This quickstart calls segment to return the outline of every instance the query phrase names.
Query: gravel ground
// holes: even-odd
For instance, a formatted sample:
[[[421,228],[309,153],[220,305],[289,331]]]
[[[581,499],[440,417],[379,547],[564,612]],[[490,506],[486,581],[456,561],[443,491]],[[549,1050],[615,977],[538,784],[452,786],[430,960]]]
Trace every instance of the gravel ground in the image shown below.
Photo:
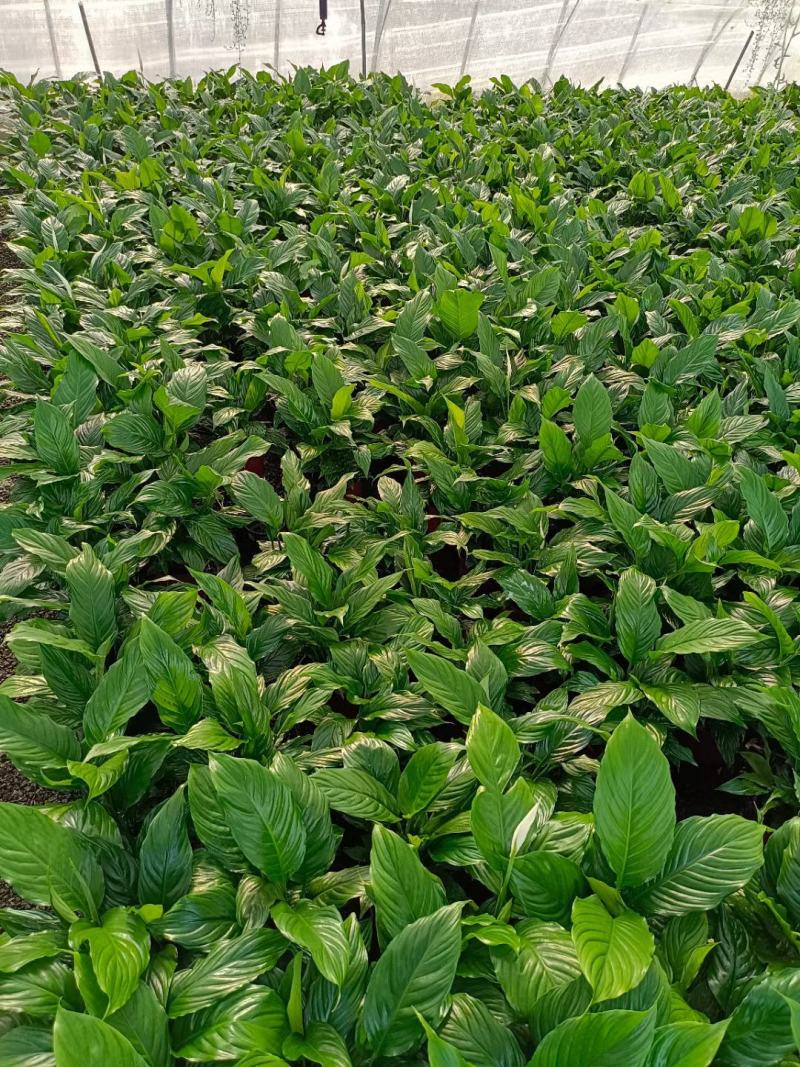
[[[34,805],[58,802],[68,798],[63,794],[42,787],[27,780],[4,755],[0,755],[0,801]],[[10,287],[3,273],[5,269],[16,265],[17,261],[7,247],[0,233],[0,324],[3,316],[4,298]],[[6,636],[10,626],[6,624],[0,626],[0,682],[13,673],[17,662],[6,644]],[[15,894],[8,884],[0,879],[0,907],[11,907],[26,908],[31,907]],[[9,497],[10,483],[7,479],[0,482],[0,503],[5,502]],[[0,380],[0,407],[5,406],[4,385]],[[2,200],[0,200],[0,214],[2,211]]]

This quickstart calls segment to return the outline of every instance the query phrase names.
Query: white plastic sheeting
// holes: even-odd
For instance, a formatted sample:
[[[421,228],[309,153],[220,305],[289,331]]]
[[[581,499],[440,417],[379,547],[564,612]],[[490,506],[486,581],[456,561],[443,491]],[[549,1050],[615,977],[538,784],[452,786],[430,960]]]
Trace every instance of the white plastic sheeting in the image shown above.
[[[135,67],[151,78],[194,74],[238,62],[252,70],[273,66],[286,74],[295,65],[331,65],[347,58],[356,74],[362,67],[362,10],[364,16],[367,70],[400,71],[423,88],[438,82],[452,83],[467,72],[479,86],[503,72],[518,82],[534,76],[547,85],[563,74],[586,85],[599,81],[657,87],[674,82],[727,83],[734,69],[733,90],[794,78],[800,73],[800,1],[792,0],[404,0],[330,0],[326,36],[314,33],[319,21],[318,0],[83,0],[86,22],[101,69],[120,73]],[[93,61],[78,0],[0,0],[0,66],[25,79],[92,70]]]

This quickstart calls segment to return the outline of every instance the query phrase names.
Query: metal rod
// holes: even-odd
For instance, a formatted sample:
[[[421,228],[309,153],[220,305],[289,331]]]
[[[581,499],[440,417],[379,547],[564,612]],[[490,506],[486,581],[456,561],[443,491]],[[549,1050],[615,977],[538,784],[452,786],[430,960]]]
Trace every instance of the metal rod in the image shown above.
[[[102,74],[89,25],[84,5],[83,0],[78,0],[78,4],[85,33],[93,62],[95,71],[100,78],[102,78]]]
[[[173,17],[174,11],[174,0],[165,0],[165,7],[169,61],[169,74],[170,78],[175,78],[177,74],[176,49]]]
[[[643,7],[636,25],[617,80],[621,84],[631,61],[635,53],[640,32],[645,18],[648,12],[649,4],[645,3]]]
[[[727,92],[746,52],[749,47],[754,35],[754,31],[751,30],[746,40],[732,69],[724,87]]]
[[[274,43],[273,56],[273,67],[277,75],[279,71],[280,57],[281,13],[282,15],[282,0],[276,0],[275,15]]]
[[[480,5],[480,0],[475,0],[473,7],[469,30],[465,43],[459,75],[459,79],[464,76],[470,56],[475,28]]]
[[[366,79],[367,71],[366,27],[366,23],[365,0],[360,0],[361,39],[362,70],[361,68],[362,77]]]
[[[62,71],[55,32],[55,29],[50,4],[50,0],[43,0],[49,37],[56,75],[59,80],[62,79]]]

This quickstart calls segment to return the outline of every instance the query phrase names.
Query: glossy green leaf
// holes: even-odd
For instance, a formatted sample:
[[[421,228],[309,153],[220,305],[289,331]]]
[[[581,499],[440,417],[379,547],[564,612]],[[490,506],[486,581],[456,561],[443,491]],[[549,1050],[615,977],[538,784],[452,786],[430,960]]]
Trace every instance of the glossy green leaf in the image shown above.
[[[626,910],[612,915],[595,895],[584,899],[576,899],[572,907],[572,935],[581,969],[592,987],[595,1001],[611,1000],[631,990],[643,980],[653,958],[654,941],[645,920],[631,911]]]
[[[147,1067],[147,1061],[138,1054],[129,1040],[113,1027],[99,1019],[60,1007],[56,1015],[53,1036],[53,1043],[56,1067],[85,1067],[86,1063],[113,1064],[117,1067]]]
[[[303,861],[306,847],[306,836],[298,805],[289,789],[273,772],[251,760],[239,759],[219,753],[211,758],[210,765],[213,783],[232,836],[250,862],[276,883],[285,884],[298,869]]]
[[[653,1011],[612,1010],[596,1014],[590,1014],[567,1020],[549,1034],[537,1049],[529,1067],[644,1067],[653,1037],[656,1016]]]
[[[594,804],[594,812],[598,836],[604,852],[616,875],[619,887],[639,885],[660,871],[672,844],[675,825],[675,794],[667,761],[654,737],[629,714],[613,734],[608,744],[598,773]]]
[[[423,1037],[417,1012],[429,1021],[436,1020],[454,979],[461,947],[460,926],[461,904],[452,904],[422,918],[405,927],[391,943],[376,964],[367,987],[363,1010],[363,1024],[368,1045],[378,1055],[397,1055],[418,1045]]]

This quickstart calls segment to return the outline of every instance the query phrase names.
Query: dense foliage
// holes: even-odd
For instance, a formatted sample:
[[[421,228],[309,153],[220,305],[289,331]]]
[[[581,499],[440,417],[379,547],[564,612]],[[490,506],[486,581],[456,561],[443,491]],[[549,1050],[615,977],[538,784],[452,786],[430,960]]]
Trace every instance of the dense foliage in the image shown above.
[[[500,79],[478,97],[465,82],[425,103],[397,76],[353,82],[342,67],[283,80],[230,72],[200,82],[3,83],[14,126],[0,153],[19,302],[0,357],[7,384],[1,443],[13,494],[0,509],[0,600],[19,670],[0,686],[0,748],[27,777],[73,798],[38,809],[0,803],[0,873],[36,908],[0,910],[1,1067],[158,1067],[195,1062],[466,1067],[765,1067],[800,1063],[800,823],[796,769],[800,760],[800,449],[799,90],[733,99],[721,91],[590,92],[559,82],[550,95]]]

